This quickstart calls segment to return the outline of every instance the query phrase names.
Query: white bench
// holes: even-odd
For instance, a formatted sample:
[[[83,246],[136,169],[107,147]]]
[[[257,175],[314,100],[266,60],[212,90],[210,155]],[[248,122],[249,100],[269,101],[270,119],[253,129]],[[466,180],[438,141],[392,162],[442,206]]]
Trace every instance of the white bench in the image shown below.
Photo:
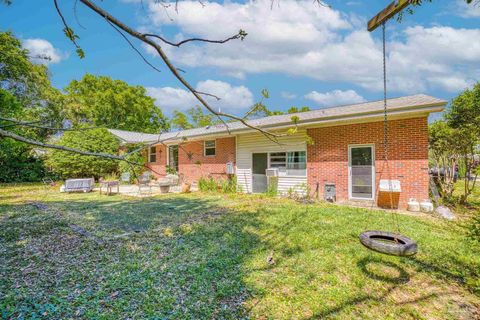
[[[67,179],[64,184],[59,191],[64,192],[79,192],[77,191],[89,192],[93,190],[94,184],[94,179],[92,178],[84,178],[80,179]]]

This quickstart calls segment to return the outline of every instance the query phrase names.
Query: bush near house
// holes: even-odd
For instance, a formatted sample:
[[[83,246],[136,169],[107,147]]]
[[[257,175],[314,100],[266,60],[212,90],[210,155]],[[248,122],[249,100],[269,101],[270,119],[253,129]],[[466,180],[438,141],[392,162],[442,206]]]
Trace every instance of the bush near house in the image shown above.
[[[118,170],[118,161],[108,159],[99,157],[81,155],[69,152],[58,150],[52,150],[47,153],[46,165],[50,167],[54,172],[64,178],[93,177],[98,178],[104,175],[109,174]],[[64,134],[57,143],[58,145],[93,152],[99,152],[111,154],[116,154],[119,148],[119,141],[105,129],[101,128],[96,129],[81,131],[69,131]]]
[[[133,165],[127,162],[123,161],[119,162],[118,170],[120,174],[126,173],[130,173],[130,183],[132,183],[146,170],[145,166],[146,160],[145,152],[140,151],[129,155],[126,158],[127,160],[138,164],[139,165]],[[126,149],[125,152],[131,152],[140,147],[140,145],[132,145]]]
[[[224,193],[235,193],[237,190],[236,176],[229,179],[219,179],[217,180],[212,177],[207,178],[201,177],[198,182],[198,186],[199,190],[207,192],[212,192],[220,191]]]

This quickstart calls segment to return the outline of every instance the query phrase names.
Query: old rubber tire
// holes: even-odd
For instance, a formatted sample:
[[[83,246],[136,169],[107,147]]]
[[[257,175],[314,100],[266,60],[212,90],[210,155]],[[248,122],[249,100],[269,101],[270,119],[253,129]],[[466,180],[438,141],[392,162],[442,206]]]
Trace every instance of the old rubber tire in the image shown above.
[[[410,256],[416,254],[417,250],[417,245],[414,241],[407,237],[402,235],[389,232],[381,231],[364,231],[359,237],[362,244],[368,248],[375,251],[382,253],[399,256]]]

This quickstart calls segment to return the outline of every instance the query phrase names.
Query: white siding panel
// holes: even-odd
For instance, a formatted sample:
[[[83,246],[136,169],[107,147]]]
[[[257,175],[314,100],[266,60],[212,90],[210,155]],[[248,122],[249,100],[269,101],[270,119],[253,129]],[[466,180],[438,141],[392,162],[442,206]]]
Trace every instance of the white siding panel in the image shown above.
[[[283,177],[279,177],[278,182],[278,193],[281,195],[286,195],[288,194],[290,190],[299,195],[305,195],[306,191],[307,179],[307,177],[290,177],[287,176]]]
[[[250,133],[237,136],[237,155],[236,159],[237,167],[237,181],[239,189],[247,193],[252,193],[252,180],[251,176],[252,170],[252,153],[277,152],[300,151],[307,151],[306,140],[306,130],[300,130],[295,134],[278,138],[278,143],[273,142],[264,135],[259,133]],[[279,177],[279,193],[286,193],[290,188],[298,188],[299,185],[306,184],[308,178],[306,177]]]

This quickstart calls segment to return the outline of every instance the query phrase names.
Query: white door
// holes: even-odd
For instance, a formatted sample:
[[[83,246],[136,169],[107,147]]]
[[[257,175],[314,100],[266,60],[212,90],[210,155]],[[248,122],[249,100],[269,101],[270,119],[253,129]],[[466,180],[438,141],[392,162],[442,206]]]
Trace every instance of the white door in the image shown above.
[[[373,200],[375,191],[375,172],[374,145],[356,145],[354,146],[349,146],[349,197],[353,199]]]

